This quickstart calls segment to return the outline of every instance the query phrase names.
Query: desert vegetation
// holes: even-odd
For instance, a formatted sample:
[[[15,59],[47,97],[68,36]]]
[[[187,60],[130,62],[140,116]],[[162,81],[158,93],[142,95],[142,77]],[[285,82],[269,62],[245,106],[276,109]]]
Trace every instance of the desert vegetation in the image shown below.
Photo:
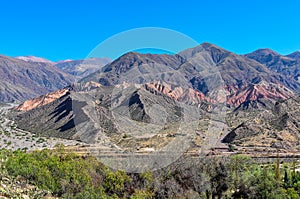
[[[20,181],[35,187],[40,190],[39,195],[32,196],[32,198],[44,198],[48,196],[63,198],[129,198],[133,199],[168,198],[292,198],[290,199],[299,198],[300,190],[300,173],[297,172],[297,162],[284,163],[279,158],[275,159],[273,163],[259,164],[255,162],[247,156],[237,155],[229,157],[214,157],[181,159],[169,166],[165,168],[154,171],[147,171],[136,174],[108,168],[94,157],[90,156],[80,156],[73,153],[67,153],[62,145],[58,145],[55,150],[44,149],[40,151],[28,152],[21,150],[13,151],[2,149],[0,153],[1,166],[0,174],[1,180],[0,195],[9,198],[14,198],[14,193],[7,190],[4,179],[11,179],[20,183]]]

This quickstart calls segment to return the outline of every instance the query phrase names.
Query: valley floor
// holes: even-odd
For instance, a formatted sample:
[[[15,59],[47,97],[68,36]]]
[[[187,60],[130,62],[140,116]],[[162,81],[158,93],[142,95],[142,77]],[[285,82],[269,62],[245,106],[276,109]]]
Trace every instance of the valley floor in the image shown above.
[[[33,150],[47,148],[54,148],[54,146],[58,144],[62,144],[66,146],[79,144],[82,145],[83,143],[72,140],[61,139],[57,138],[48,138],[37,136],[37,135],[27,131],[20,129],[15,125],[14,121],[10,120],[7,115],[9,110],[15,106],[15,104],[6,104],[0,106],[0,148],[2,148],[14,150],[20,149]]]

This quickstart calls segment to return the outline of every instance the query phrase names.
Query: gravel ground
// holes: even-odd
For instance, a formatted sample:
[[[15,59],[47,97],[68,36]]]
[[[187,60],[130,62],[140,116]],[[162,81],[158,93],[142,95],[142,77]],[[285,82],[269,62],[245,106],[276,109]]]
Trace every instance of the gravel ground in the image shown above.
[[[9,120],[6,116],[10,109],[16,105],[14,104],[4,104],[6,105],[1,104],[0,107],[0,148],[10,149],[14,150],[21,149],[33,150],[47,148],[54,148],[54,146],[58,144],[62,144],[66,146],[74,145],[78,145],[78,144],[82,145],[83,143],[77,141],[55,138],[50,138],[40,137],[34,134],[17,128],[13,121]]]

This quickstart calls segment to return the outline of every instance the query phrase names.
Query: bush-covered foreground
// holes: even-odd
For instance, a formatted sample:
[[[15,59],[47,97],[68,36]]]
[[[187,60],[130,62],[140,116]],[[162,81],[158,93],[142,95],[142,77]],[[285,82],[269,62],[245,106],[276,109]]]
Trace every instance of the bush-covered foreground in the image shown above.
[[[7,174],[13,178],[22,178],[31,184],[36,186],[40,189],[50,192],[53,196],[64,198],[81,198],[87,199],[116,198],[147,199],[154,198],[269,198],[290,198],[294,199],[299,198],[300,188],[300,175],[295,169],[297,163],[284,163],[280,164],[279,159],[273,164],[258,164],[253,162],[250,158],[238,155],[227,158],[188,159],[180,160],[169,167],[152,172],[146,172],[139,174],[129,174],[122,171],[114,171],[110,169],[93,157],[82,157],[72,153],[65,153],[63,148],[60,147],[55,150],[45,150],[28,153],[21,151],[15,151],[1,150],[0,153],[0,179]],[[36,198],[44,196],[40,195]]]

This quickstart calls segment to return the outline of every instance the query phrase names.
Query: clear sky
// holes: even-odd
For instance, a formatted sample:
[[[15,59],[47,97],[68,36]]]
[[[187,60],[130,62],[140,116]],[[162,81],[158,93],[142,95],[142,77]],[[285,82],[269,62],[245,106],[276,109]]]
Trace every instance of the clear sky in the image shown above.
[[[65,59],[78,59],[86,57],[93,48],[106,39],[113,35],[133,28],[150,27],[157,27],[168,28],[186,34],[200,43],[205,42],[210,42],[229,50],[240,54],[250,52],[259,48],[270,48],[282,54],[287,54],[300,49],[300,0],[287,0],[283,1],[273,0],[251,0],[247,1],[239,0],[186,0],[182,1],[170,0],[117,0],[96,1],[88,0],[83,1],[77,0],[0,0],[0,17],[1,21],[0,36],[0,53],[8,56],[31,55],[43,57],[55,61]]]

